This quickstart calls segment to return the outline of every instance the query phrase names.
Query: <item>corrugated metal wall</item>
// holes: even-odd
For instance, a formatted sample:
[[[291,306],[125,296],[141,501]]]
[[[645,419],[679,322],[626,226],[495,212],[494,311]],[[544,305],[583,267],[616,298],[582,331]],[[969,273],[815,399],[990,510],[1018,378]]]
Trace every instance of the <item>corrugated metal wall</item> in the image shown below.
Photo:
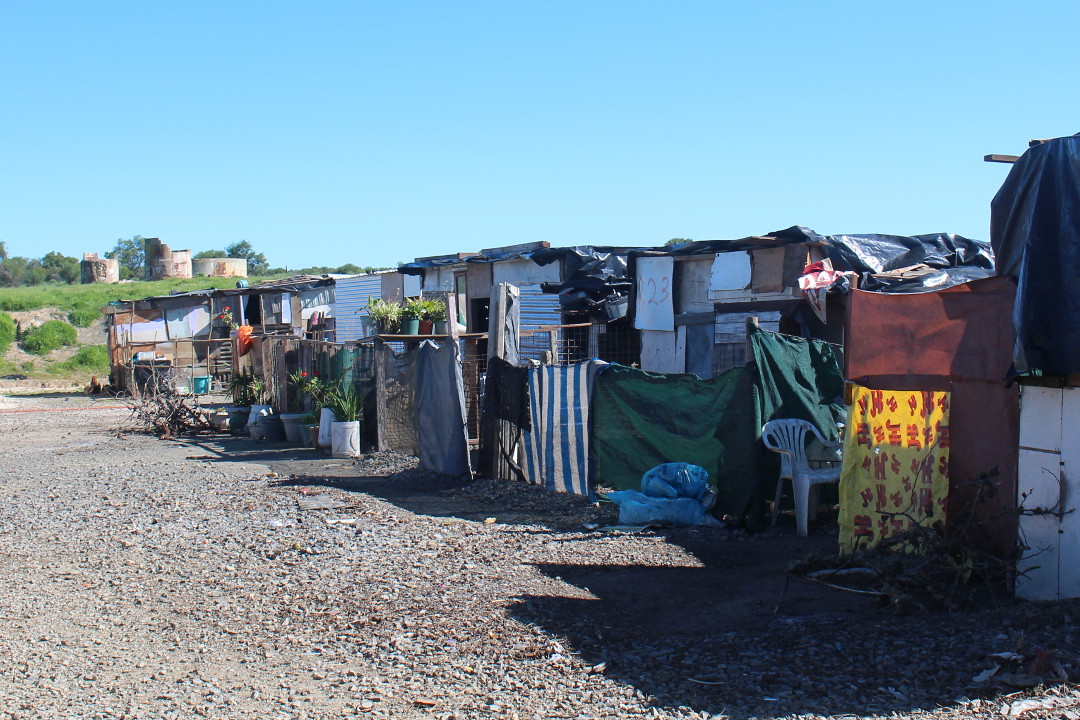
[[[520,331],[524,334],[543,326],[558,325],[562,323],[558,294],[546,294],[541,291],[540,285],[519,286],[520,296]],[[541,360],[540,354],[543,349],[549,347],[551,343],[547,340],[540,342],[540,338],[522,339],[520,354],[521,360]],[[561,331],[552,331],[556,333],[555,344],[561,340]]]
[[[520,325],[522,329],[531,329],[543,326],[562,324],[558,294],[546,294],[541,291],[540,285],[525,285],[519,287],[521,304]]]
[[[367,316],[366,306],[370,297],[380,298],[382,289],[382,274],[374,274],[338,279],[335,286],[334,315],[336,319],[336,342],[348,342],[358,340],[364,337],[363,321]]]

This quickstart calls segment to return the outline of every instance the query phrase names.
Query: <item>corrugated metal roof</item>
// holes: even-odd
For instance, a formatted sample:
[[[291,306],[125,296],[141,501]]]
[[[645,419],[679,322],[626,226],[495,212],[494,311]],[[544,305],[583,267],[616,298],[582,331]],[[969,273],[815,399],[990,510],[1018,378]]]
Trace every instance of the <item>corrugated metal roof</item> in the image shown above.
[[[334,315],[336,319],[336,337],[338,342],[346,342],[358,340],[364,337],[364,320],[367,316],[367,300],[372,297],[381,298],[382,276],[379,274],[358,276],[338,280],[335,288]]]

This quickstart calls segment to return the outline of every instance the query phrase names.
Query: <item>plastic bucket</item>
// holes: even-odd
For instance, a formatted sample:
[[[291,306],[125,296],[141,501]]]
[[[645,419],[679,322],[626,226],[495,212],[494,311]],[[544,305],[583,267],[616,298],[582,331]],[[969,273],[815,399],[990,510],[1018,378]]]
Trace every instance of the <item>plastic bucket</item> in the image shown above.
[[[192,380],[192,392],[197,395],[203,395],[209,392],[209,376],[195,376]]]

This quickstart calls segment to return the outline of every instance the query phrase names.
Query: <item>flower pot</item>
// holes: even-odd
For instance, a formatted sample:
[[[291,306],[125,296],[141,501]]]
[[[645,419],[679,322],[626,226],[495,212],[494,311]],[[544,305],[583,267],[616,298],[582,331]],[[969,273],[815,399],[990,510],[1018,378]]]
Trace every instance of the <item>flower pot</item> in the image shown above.
[[[415,335],[419,334],[419,319],[415,318],[411,318],[403,320],[403,334],[408,335]]]
[[[299,444],[302,443],[302,429],[301,422],[307,415],[303,413],[284,413],[279,416],[283,424],[284,428],[285,437],[288,442]]]
[[[317,446],[323,448],[331,447],[332,441],[332,430],[331,425],[336,419],[332,410],[328,408],[321,409]]]
[[[434,334],[441,335],[446,335],[448,332],[448,322],[445,320],[436,320],[433,324],[433,330]]]
[[[224,409],[229,417],[229,428],[232,434],[238,435],[243,433],[251,408],[248,406],[229,406]]]
[[[255,424],[263,416],[272,414],[272,405],[261,405],[255,404],[250,406],[250,410],[247,420],[247,425]]]
[[[264,441],[274,443],[283,442],[285,439],[285,431],[280,416],[274,415],[264,415],[254,427],[260,428],[262,432]]]
[[[306,423],[301,425],[302,446],[305,448],[316,448],[319,428],[319,425],[315,423]]]
[[[332,458],[350,458],[357,457],[360,453],[360,425],[358,421],[351,421],[347,422],[332,422]]]
[[[429,320],[419,320],[419,334],[426,335],[430,335],[433,331],[433,321]]]
[[[214,430],[220,432],[224,432],[228,430],[230,425],[230,421],[229,414],[223,410],[218,410],[208,416],[208,421]]]

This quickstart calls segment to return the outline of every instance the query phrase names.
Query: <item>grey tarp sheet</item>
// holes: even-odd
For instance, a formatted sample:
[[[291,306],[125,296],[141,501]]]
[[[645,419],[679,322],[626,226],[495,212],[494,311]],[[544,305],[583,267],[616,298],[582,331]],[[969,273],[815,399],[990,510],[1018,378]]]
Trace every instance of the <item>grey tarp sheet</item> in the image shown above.
[[[415,398],[415,353],[397,353],[388,345],[379,343],[376,353],[376,380],[377,446],[380,451],[393,451],[415,456],[419,453]]]
[[[449,342],[440,347],[430,340],[422,343],[415,352],[416,404],[416,423],[420,462],[423,467],[439,474],[456,477],[471,473],[466,426],[467,420],[464,387],[459,358],[460,352],[456,343]]]

